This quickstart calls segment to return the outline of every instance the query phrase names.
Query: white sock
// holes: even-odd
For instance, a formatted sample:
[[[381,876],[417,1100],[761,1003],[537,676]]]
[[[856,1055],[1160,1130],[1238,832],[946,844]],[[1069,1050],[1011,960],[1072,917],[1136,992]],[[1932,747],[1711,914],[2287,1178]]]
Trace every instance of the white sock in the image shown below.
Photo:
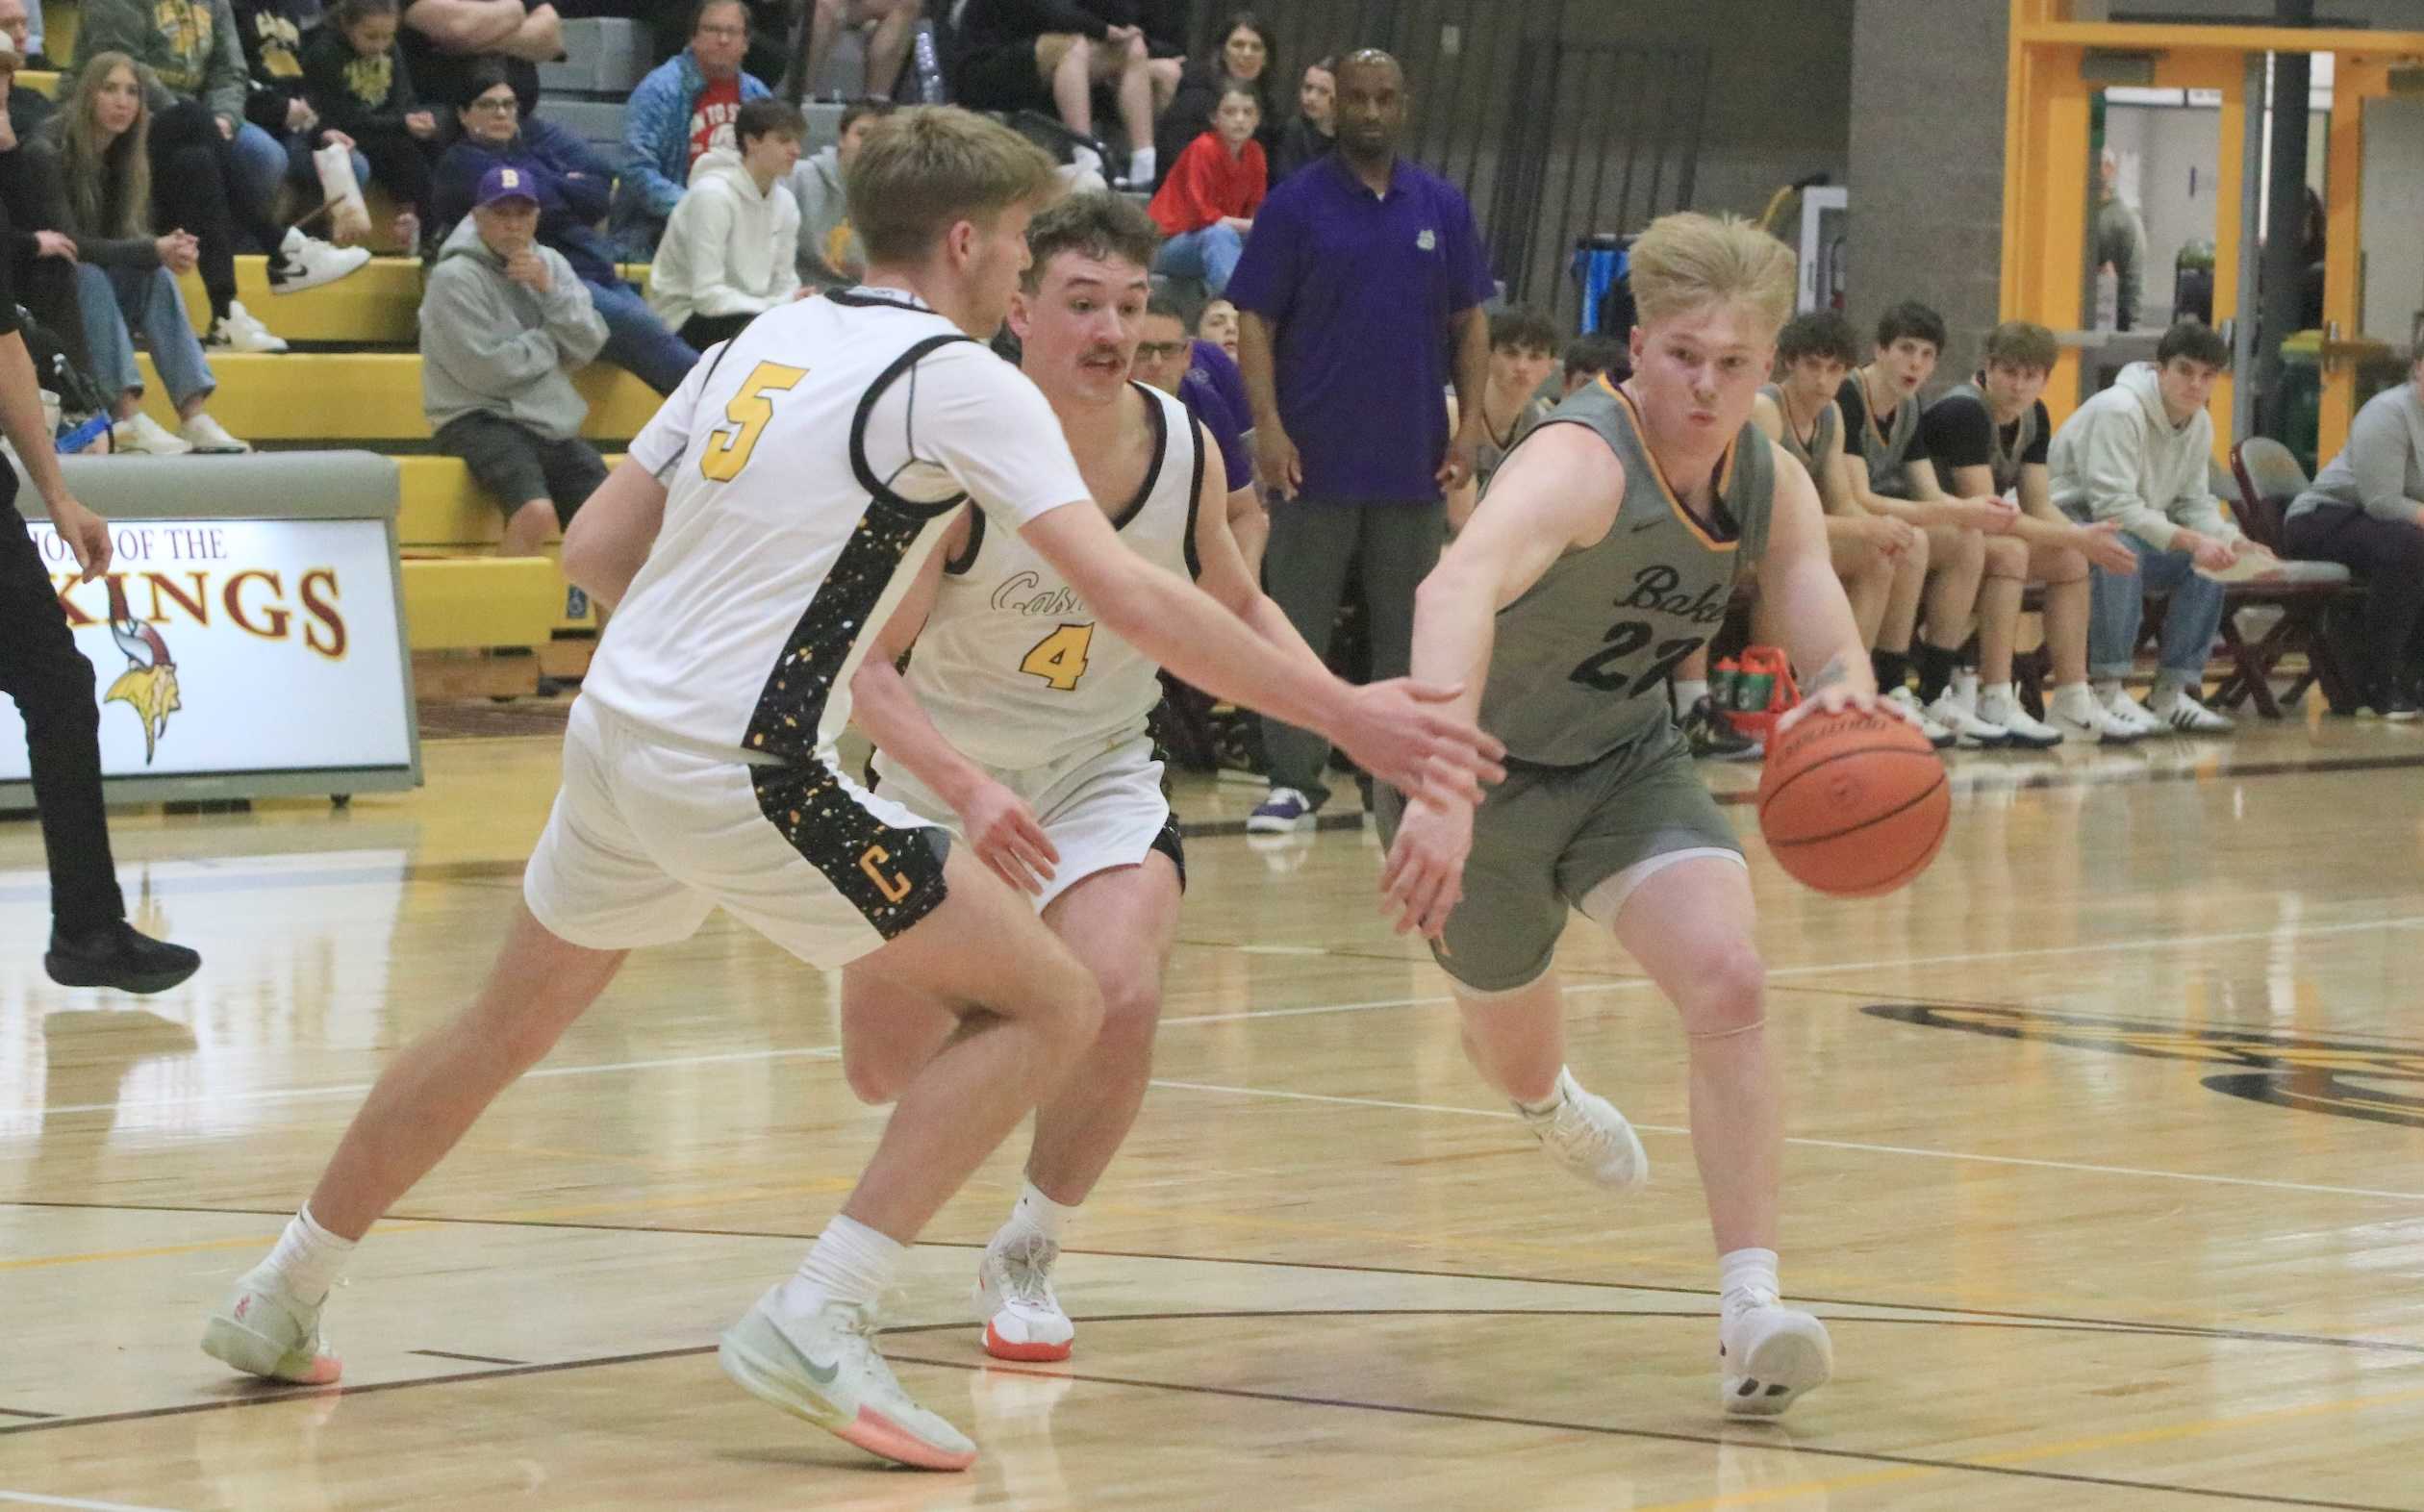
[[[1516,1108],[1528,1119],[1546,1119],[1553,1116],[1565,1105],[1572,1080],[1568,1068],[1561,1067],[1547,1097],[1536,1103],[1527,1102],[1521,1099],[1512,1099]]]
[[[1146,187],[1151,184],[1157,169],[1157,160],[1156,149],[1150,145],[1134,150],[1131,154],[1128,175],[1128,182],[1131,187]]]
[[[837,1215],[829,1221],[795,1276],[784,1284],[778,1302],[786,1312],[798,1316],[810,1315],[832,1301],[873,1308],[889,1286],[907,1247],[846,1216]]]
[[[1035,1235],[1056,1246],[1061,1243],[1066,1224],[1079,1212],[1079,1204],[1060,1204],[1036,1187],[1031,1180],[1023,1180],[1021,1195],[1010,1217],[996,1241],[1022,1233]]]
[[[2187,690],[2187,678],[2169,671],[2159,672],[2158,680],[2150,703],[2151,709],[2159,712],[2169,709]]]
[[[2122,680],[2118,678],[2096,678],[2093,683],[2094,693],[2099,701],[2108,702],[2121,695],[2123,692]]]
[[[1102,167],[1102,160],[1099,154],[1089,146],[1078,144],[1071,148],[1073,165],[1084,172],[1099,172]]]
[[[1719,1259],[1721,1308],[1727,1316],[1751,1307],[1772,1303],[1780,1297],[1776,1251],[1764,1248],[1740,1248],[1725,1253]]]
[[[1696,706],[1701,699],[1709,695],[1711,685],[1704,679],[1685,679],[1678,677],[1673,683],[1675,706],[1678,711],[1687,713]]]
[[[2063,685],[2056,689],[2051,701],[2052,707],[2068,718],[2081,718],[2091,710],[2096,700],[2087,683],[2081,682]]]
[[[306,1205],[290,1220],[264,1267],[273,1273],[286,1291],[306,1305],[319,1305],[340,1277],[358,1242],[341,1238],[326,1230],[315,1221]]]

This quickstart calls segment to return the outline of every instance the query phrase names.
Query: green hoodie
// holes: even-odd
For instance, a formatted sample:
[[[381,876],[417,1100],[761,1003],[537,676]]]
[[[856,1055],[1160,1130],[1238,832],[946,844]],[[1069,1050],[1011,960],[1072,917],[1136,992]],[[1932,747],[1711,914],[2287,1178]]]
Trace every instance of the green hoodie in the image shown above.
[[[83,0],[76,44],[76,69],[98,53],[113,51],[128,54],[157,76],[146,84],[152,109],[157,112],[176,98],[200,98],[216,116],[243,122],[248,87],[246,65],[230,0]]]

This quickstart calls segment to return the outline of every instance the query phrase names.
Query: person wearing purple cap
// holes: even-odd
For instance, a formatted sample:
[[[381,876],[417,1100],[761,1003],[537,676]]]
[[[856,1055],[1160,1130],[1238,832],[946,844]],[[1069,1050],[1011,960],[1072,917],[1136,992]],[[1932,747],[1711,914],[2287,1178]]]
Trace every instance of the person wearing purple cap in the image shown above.
[[[608,475],[601,457],[579,434],[588,407],[568,374],[598,355],[608,332],[584,285],[562,254],[538,242],[539,186],[527,169],[501,164],[489,169],[479,183],[470,214],[448,238],[430,275],[419,316],[424,408],[441,452],[462,458],[507,513],[504,555],[536,555],[552,528],[565,523]]]

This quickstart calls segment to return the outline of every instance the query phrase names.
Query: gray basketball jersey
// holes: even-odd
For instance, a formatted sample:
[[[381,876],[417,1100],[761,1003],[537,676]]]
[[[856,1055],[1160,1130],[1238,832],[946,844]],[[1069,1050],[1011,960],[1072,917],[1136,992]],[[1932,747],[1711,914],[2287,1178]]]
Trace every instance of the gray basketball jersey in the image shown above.
[[[1936,401],[1957,396],[1975,401],[1987,416],[1990,443],[1989,464],[1994,490],[1999,495],[2007,493],[2017,486],[2022,469],[2021,460],[2036,441],[2038,408],[2033,403],[2022,413],[2009,442],[2006,441],[2003,427],[1994,422],[1992,405],[1973,379],[1950,390]]]
[[[1821,410],[1806,444],[1795,432],[1791,416],[1780,385],[1769,384],[1759,391],[1775,404],[1783,422],[1779,445],[1801,464],[1813,479],[1818,479],[1820,464],[1832,447],[1841,422],[1841,408],[1831,401]]]
[[[1774,489],[1774,459],[1765,436],[1746,422],[1714,473],[1722,533],[1714,533],[1688,513],[1643,441],[1631,400],[1602,379],[1563,401],[1543,424],[1585,424],[1614,451],[1628,481],[1618,516],[1600,542],[1563,555],[1521,596],[1500,612],[1480,723],[1505,743],[1511,758],[1537,766],[1584,766],[1671,721],[1665,683],[1672,669],[1718,632],[1736,583],[1755,568],[1766,544]]]
[[[1881,496],[1902,498],[1909,496],[1910,487],[1906,469],[1909,449],[1921,431],[1921,410],[1916,396],[1906,397],[1896,406],[1889,423],[1881,427],[1874,414],[1864,383],[1856,372],[1847,382],[1861,385],[1862,409],[1866,417],[1860,428],[1859,448],[1867,464],[1871,490]]]

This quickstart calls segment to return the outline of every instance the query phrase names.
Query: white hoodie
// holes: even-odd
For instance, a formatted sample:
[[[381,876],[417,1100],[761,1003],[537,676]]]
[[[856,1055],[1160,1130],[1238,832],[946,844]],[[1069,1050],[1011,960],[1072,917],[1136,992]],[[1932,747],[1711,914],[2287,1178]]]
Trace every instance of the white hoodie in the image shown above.
[[[677,331],[694,315],[753,315],[794,298],[800,287],[795,262],[800,211],[780,181],[761,193],[735,147],[720,144],[702,155],[693,168],[687,191],[676,206],[651,265],[648,301],[668,326]]]
[[[2208,483],[2213,425],[2203,409],[2183,424],[2173,425],[2163,409],[2156,365],[2140,361],[2125,366],[2112,386],[2087,400],[2064,421],[2051,441],[2048,459],[2052,502],[2076,517],[2119,521],[2123,529],[2157,550],[2169,550],[2180,528],[2226,541],[2240,538]]]

